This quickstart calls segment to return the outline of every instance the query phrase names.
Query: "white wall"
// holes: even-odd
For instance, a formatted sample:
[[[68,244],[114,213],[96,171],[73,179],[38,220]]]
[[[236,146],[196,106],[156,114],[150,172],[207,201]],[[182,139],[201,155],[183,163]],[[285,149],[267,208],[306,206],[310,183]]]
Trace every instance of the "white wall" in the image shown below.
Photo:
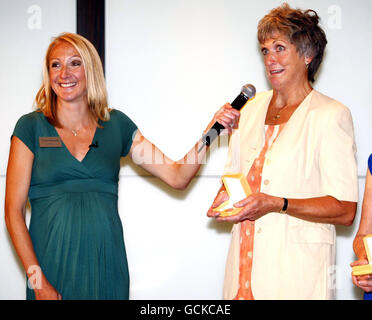
[[[194,144],[218,107],[235,97],[244,83],[253,83],[259,91],[268,89],[255,35],[258,19],[282,1],[222,0],[135,0],[108,0],[106,4],[106,74],[111,106],[124,111],[135,121],[145,135],[172,158],[179,159]],[[186,191],[173,191],[157,180],[147,175],[125,160],[121,171],[119,207],[123,224],[130,268],[132,299],[221,299],[224,267],[230,236],[230,226],[216,223],[206,217],[206,212],[220,184],[219,179],[226,156],[226,140],[222,147],[213,149],[207,163]],[[32,110],[32,103],[41,79],[41,64],[50,37],[65,31],[75,31],[75,1],[39,0],[0,0],[0,26],[3,42],[0,52],[2,100],[1,118],[6,119],[1,127],[0,154],[0,198],[4,198],[5,174],[10,135],[19,116]],[[363,193],[367,158],[371,151],[367,138],[371,128],[371,104],[368,98],[372,88],[368,61],[372,46],[369,40],[372,23],[368,15],[372,8],[370,0],[287,1],[294,6],[315,9],[321,17],[329,42],[321,71],[315,84],[316,89],[343,102],[351,109],[354,119],[358,150],[360,197]],[[2,219],[0,219],[0,299],[24,299],[25,282],[22,271],[13,251]],[[356,232],[360,214],[358,209],[356,223],[350,228],[338,228],[337,277],[338,299],[359,299],[361,293],[351,285],[349,263],[353,261],[352,240]],[[28,13],[28,9],[34,4],[38,6],[34,12]],[[37,13],[39,7],[42,13],[40,26]]]

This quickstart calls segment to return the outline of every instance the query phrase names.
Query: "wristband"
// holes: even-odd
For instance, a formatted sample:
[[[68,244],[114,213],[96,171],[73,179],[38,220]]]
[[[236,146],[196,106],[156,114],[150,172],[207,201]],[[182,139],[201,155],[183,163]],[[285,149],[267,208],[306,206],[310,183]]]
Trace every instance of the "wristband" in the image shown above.
[[[283,197],[284,203],[284,204],[281,210],[280,211],[281,214],[285,214],[287,210],[288,204],[288,199],[284,198]]]

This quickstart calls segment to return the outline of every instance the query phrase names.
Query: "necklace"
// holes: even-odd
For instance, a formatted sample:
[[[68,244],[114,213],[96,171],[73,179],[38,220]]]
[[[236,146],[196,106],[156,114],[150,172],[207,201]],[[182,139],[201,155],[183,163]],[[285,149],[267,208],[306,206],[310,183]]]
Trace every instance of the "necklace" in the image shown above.
[[[285,106],[279,110],[279,111],[273,118],[273,120],[277,120],[280,119],[280,113],[289,105],[287,105]]]
[[[76,130],[70,129],[72,133],[75,137],[79,134],[77,133],[81,130],[81,126],[80,128]]]

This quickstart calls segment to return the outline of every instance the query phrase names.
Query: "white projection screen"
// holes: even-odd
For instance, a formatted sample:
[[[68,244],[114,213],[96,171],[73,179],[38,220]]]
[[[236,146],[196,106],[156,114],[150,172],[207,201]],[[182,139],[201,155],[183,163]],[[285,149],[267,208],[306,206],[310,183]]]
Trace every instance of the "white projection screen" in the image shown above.
[[[256,37],[256,27],[260,18],[284,1],[220,0],[107,0],[106,5],[106,74],[110,106],[126,113],[138,126],[143,134],[174,160],[180,159],[195,143],[219,107],[235,98],[243,84],[252,83],[258,91],[269,90]],[[216,223],[205,216],[221,183],[222,170],[227,154],[227,138],[221,138],[218,145],[214,145],[198,175],[185,191],[175,191],[141,170],[127,159],[123,159],[119,187],[119,210],[123,225],[131,278],[130,299],[222,299],[223,276],[232,225]],[[369,134],[372,130],[372,107],[369,96],[372,91],[371,73],[368,69],[372,47],[370,40],[372,2],[368,0],[294,0],[288,2],[292,7],[311,8],[318,12],[328,39],[326,53],[314,86],[319,91],[340,101],[351,109],[353,118],[358,151],[359,196],[362,201],[368,157],[372,150],[369,143]],[[0,79],[2,90],[0,162],[1,173],[0,196],[4,200],[6,167],[11,133],[17,120],[21,115],[31,111],[34,97],[40,85],[42,60],[50,38],[64,31],[76,31],[76,1],[38,0],[0,0],[0,27],[3,43],[0,51],[2,75]],[[337,264],[331,271],[334,281],[330,284],[337,289],[337,299],[361,299],[361,291],[352,285],[350,262],[355,260],[352,242],[359,225],[360,205],[352,227],[337,227]],[[0,299],[24,299],[26,283],[23,270],[11,244],[3,218],[0,222]]]

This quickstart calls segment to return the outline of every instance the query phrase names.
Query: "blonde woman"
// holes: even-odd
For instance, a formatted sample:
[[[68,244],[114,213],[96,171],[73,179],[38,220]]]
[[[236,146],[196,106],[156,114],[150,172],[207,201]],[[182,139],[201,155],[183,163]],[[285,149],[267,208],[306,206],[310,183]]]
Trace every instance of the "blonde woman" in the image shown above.
[[[37,110],[21,117],[17,123],[12,136],[7,173],[5,206],[6,222],[11,238],[29,279],[27,299],[129,299],[129,275],[121,222],[117,211],[118,189],[118,177],[121,157],[128,155],[139,165],[174,188],[184,189],[198,170],[205,151],[195,155],[198,144],[185,156],[196,159],[195,163],[190,164],[186,161],[175,162],[169,159],[143,136],[134,123],[122,112],[108,108],[106,90],[101,62],[96,51],[90,42],[77,34],[65,33],[54,39],[47,49],[44,65],[43,83],[36,97]],[[208,128],[217,120],[231,132],[231,127],[237,124],[239,112],[225,105],[215,115]],[[145,146],[152,149],[151,153],[163,157],[162,163],[141,159]],[[28,197],[31,205],[31,222],[28,230],[23,215]]]

